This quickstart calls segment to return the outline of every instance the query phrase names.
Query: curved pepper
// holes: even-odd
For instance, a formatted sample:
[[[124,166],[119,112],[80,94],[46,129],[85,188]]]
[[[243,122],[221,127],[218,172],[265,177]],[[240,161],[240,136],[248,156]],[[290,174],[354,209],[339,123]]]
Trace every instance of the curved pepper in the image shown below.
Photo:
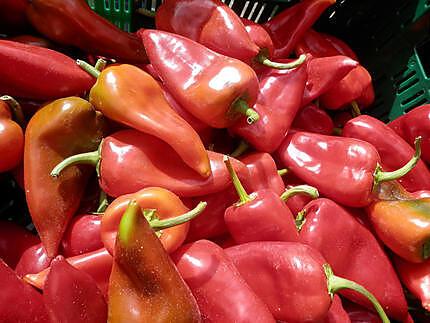
[[[62,256],[58,256],[52,261],[50,270],[44,287],[43,296],[50,318],[52,322],[75,323],[105,323],[107,318],[107,306],[102,293],[97,286],[94,280],[90,275],[71,266]]]
[[[259,48],[260,55],[264,57],[273,57],[274,47],[273,42],[268,32],[264,29],[262,25],[258,24],[251,20],[242,17],[241,20],[248,34],[251,39]]]
[[[23,44],[16,42],[4,40],[0,40],[0,93],[5,93],[15,97],[39,100],[46,100],[60,98],[72,95],[80,95],[91,88],[94,82],[90,76],[80,69],[72,59],[58,52],[45,48]],[[22,77],[24,72],[27,77]]]
[[[380,158],[376,149],[370,144],[361,140],[352,138],[338,137],[302,132],[297,132],[287,136],[277,152],[283,164],[302,180],[318,189],[320,193],[345,206],[362,207],[369,205],[375,197],[373,193],[380,183],[394,180],[403,176],[415,166],[419,159],[419,153],[415,154],[410,161],[397,171],[389,172],[383,172],[380,166]]]
[[[303,53],[309,53],[316,57],[327,57],[339,55],[338,49],[324,37],[321,33],[317,32],[311,28],[305,32],[300,41],[295,48],[295,52],[299,55]]]
[[[384,250],[371,232],[357,221],[353,215],[337,204],[329,199],[322,198],[309,202],[298,215],[297,222],[300,233],[300,242],[308,244],[320,252],[338,275],[356,282],[363,286],[376,297],[389,316],[401,321],[405,319],[408,313],[407,305],[400,282],[390,260],[386,255]],[[343,291],[342,295],[371,309],[372,305],[362,295],[349,291]]]
[[[203,317],[208,321],[213,322],[237,322],[243,323],[252,321],[262,323],[274,323],[275,320],[265,304],[255,294],[241,276],[231,260],[227,257],[222,248],[210,241],[206,240],[200,240],[193,243],[183,246],[177,251],[172,256],[178,270],[183,278],[190,288],[198,304]],[[228,298],[228,307],[225,302]]]
[[[184,242],[188,231],[189,225],[188,221],[200,214],[206,206],[206,202],[201,202],[191,211],[184,205],[177,195],[165,189],[157,187],[149,187],[132,194],[123,195],[113,201],[105,211],[102,217],[101,230],[101,238],[104,245],[109,252],[113,254],[116,237],[121,219],[130,201],[135,200],[142,209],[149,224],[157,233],[157,235],[168,254],[174,251]]]
[[[277,242],[266,241],[262,242],[251,242],[224,249],[228,256],[233,262],[239,272],[252,289],[266,304],[276,319],[289,322],[315,322],[323,320],[326,316],[331,305],[333,294],[343,289],[352,289],[366,296],[372,303],[384,323],[390,322],[381,306],[374,296],[368,292],[365,288],[354,282],[334,275],[330,267],[320,253],[311,247],[297,242]]]
[[[112,271],[109,282],[108,321],[113,323],[118,322],[201,322],[200,312],[195,299],[165,251],[161,243],[147,222],[141,209],[136,201],[131,201],[121,219],[115,245],[114,259]]]
[[[336,2],[336,0],[303,0],[295,5],[288,8],[277,15],[263,25],[268,32],[273,41],[275,47],[274,54],[274,58],[284,58],[288,57],[305,33],[316,21],[325,10]]]
[[[331,135],[334,129],[334,125],[333,121],[329,115],[324,110],[319,108],[315,104],[310,104],[300,109],[293,121],[292,128],[303,131],[317,133],[325,135]]]
[[[198,135],[191,126],[170,107],[164,96],[163,91],[159,84],[147,73],[135,66],[126,64],[109,67],[100,72],[81,61],[77,61],[83,68],[97,77],[97,82],[92,88],[89,95],[89,101],[108,118],[159,138],[167,143],[179,154],[186,164],[204,177],[210,176],[210,169],[209,162],[205,148]]]
[[[96,13],[88,6],[87,1],[83,0],[61,1],[63,0],[33,0],[27,10],[27,14],[28,18],[32,24],[39,32],[55,42],[65,45],[69,45],[75,46],[85,51],[98,55],[104,55],[110,58],[114,58],[128,62],[141,63],[148,61],[145,50],[136,35],[122,31],[113,24]]]
[[[357,61],[359,61],[357,56],[353,50],[343,41],[340,39],[335,37],[335,36],[323,33],[319,34],[324,38],[342,55],[348,56],[349,57]]]
[[[416,137],[421,136],[422,138],[422,158],[428,163],[430,163],[430,104],[417,107],[405,114],[397,118],[393,121],[387,125],[411,145],[413,146]]]
[[[392,171],[399,168],[408,162],[414,154],[414,149],[404,140],[389,127],[384,123],[377,119],[367,115],[362,115],[348,121],[345,125],[342,131],[342,136],[363,140],[370,143],[376,148],[381,159],[381,165],[385,171]],[[405,189],[411,192],[421,190],[430,189],[430,172],[424,162],[420,160],[412,170],[398,180]]]
[[[217,192],[227,188],[230,182],[228,171],[222,161],[223,155],[211,151],[207,151],[210,161],[211,175],[205,179],[187,166],[171,147],[156,137],[134,130],[121,130],[105,138],[97,151],[74,156],[57,165],[52,172],[52,176],[58,176],[63,169],[73,164],[85,163],[95,165],[99,170],[99,180],[102,190],[110,196],[117,197],[124,194],[133,193],[143,188],[153,186],[162,187],[169,190],[182,197],[199,196]],[[244,164],[235,159],[235,167],[242,178],[248,176],[248,172]]]
[[[101,115],[95,111],[89,102],[77,97],[70,97],[57,100],[45,106],[34,115],[28,124],[25,135],[24,164],[25,194],[31,217],[50,258],[55,256],[68,222],[77,210],[89,175],[88,169],[78,166],[74,166],[66,170],[59,178],[55,179],[50,176],[50,170],[63,159],[75,154],[96,149],[102,139],[104,128],[104,123]]]
[[[249,123],[257,122],[259,116],[251,108],[257,99],[258,87],[258,81],[255,73],[252,68],[241,61],[218,54],[200,44],[181,36],[157,30],[145,30],[138,33],[143,41],[152,65],[173,97],[186,109],[196,117],[211,126],[217,128],[226,128],[235,123],[241,114],[246,115]]]
[[[46,269],[50,264],[53,258],[48,257],[46,250],[40,242],[30,247],[23,252],[16,266],[15,271],[19,277],[23,277],[28,274],[35,274]]]

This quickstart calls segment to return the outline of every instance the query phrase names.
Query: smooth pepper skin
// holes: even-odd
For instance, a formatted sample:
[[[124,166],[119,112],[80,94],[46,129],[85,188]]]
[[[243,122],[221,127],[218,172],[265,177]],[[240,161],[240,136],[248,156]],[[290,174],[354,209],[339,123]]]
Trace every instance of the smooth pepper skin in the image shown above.
[[[294,69],[286,70],[277,70],[273,69],[267,70],[260,78],[260,90],[258,98],[254,108],[260,114],[260,118],[255,124],[248,124],[246,120],[242,119],[232,126],[232,131],[243,138],[257,149],[257,150],[270,153],[274,151],[278,148],[289,129],[297,113],[301,106],[302,98],[307,78],[307,62]]]
[[[329,136],[303,132],[297,132],[287,136],[277,152],[283,164],[302,180],[312,186],[316,187],[320,193],[341,204],[353,207],[363,207],[370,204],[372,198],[372,194],[375,170],[379,161],[378,151],[370,144],[359,139]]]
[[[52,322],[73,323],[102,323],[106,322],[107,316],[107,305],[102,293],[97,286],[93,278],[86,273],[75,268],[66,261],[63,256],[58,256],[52,261],[50,270],[44,287],[43,296],[50,318]]]
[[[389,316],[400,321],[404,320],[407,315],[407,305],[400,282],[392,265],[384,250],[371,232],[361,224],[346,210],[331,200],[325,198],[321,198],[312,201],[304,207],[305,215],[305,220],[300,232],[300,242],[308,244],[319,251],[338,275],[356,282],[363,286],[377,298]],[[361,295],[351,291],[342,291],[341,294],[354,301],[372,308],[371,304]]]
[[[201,322],[200,312],[195,299],[169,257],[161,243],[147,222],[140,207],[135,201],[131,201],[121,220],[115,246],[114,261],[109,283],[108,321],[113,323],[118,322],[190,322]]]
[[[157,29],[181,35],[193,40],[220,54],[235,58],[243,61],[249,63],[258,55],[260,49],[251,38],[239,16],[228,6],[219,0],[168,0],[163,2],[157,10],[155,21]]]
[[[239,60],[216,53],[200,44],[181,36],[157,30],[145,30],[137,33],[142,39],[151,62],[154,68],[160,76],[165,86],[179,103],[193,115],[214,128],[225,128],[234,124],[241,115],[234,110],[233,104],[239,99],[245,100],[249,107],[253,106],[256,101],[258,93],[258,79],[252,68]]]
[[[260,49],[260,51],[268,57],[273,57],[274,47],[273,42],[270,36],[263,26],[251,20],[244,18],[240,18],[247,32],[251,39]]]
[[[49,257],[55,257],[63,235],[70,219],[77,210],[89,175],[88,170],[81,166],[73,166],[63,172],[59,178],[51,178],[50,173],[54,166],[65,158],[75,154],[93,150],[97,148],[103,136],[104,124],[101,114],[97,113],[89,102],[77,97],[71,97],[57,100],[41,108],[32,118],[27,126],[25,134],[24,161],[24,177],[26,198],[32,220],[47,251]]]
[[[27,10],[27,16],[31,23],[39,32],[55,42],[68,46],[72,45],[92,54],[101,55],[127,62],[140,63],[147,62],[147,57],[143,46],[136,35],[129,33],[123,31],[110,22],[91,10],[86,0],[33,0]]]
[[[14,97],[38,100],[47,100],[61,98],[73,95],[82,95],[85,91],[89,90],[94,83],[92,77],[78,67],[74,60],[63,54],[49,49],[5,40],[0,40],[0,92]],[[27,77],[22,77],[24,73]]]
[[[338,295],[334,295],[334,299],[333,297],[332,303],[325,319],[324,318],[324,323],[351,323],[351,321],[349,317],[347,312],[345,310],[342,305],[342,301]]]
[[[49,266],[53,258],[48,257],[46,250],[40,242],[30,247],[23,252],[16,266],[15,271],[19,277],[23,277],[28,274],[35,274],[40,272],[49,267]]]
[[[186,165],[171,147],[157,138],[134,130],[122,130],[104,139],[101,148],[100,181],[101,188],[110,196],[117,197],[121,195],[135,192],[145,187],[156,186],[165,188],[182,197],[193,197],[218,192],[228,187],[230,180],[229,173],[223,162],[223,155],[215,152],[207,151],[210,162],[211,176],[203,178]],[[248,176],[248,172],[244,164],[235,159],[234,166],[242,178]]]
[[[295,118],[292,125],[292,128],[297,130],[321,134],[325,135],[329,135],[333,134],[334,125],[333,121],[326,111],[317,107],[315,104],[310,104],[300,109]]]
[[[100,74],[95,85],[91,90],[89,96],[89,101],[108,118],[159,138],[171,146],[179,155],[186,164],[204,177],[210,176],[210,167],[207,153],[199,136],[191,126],[171,108],[164,96],[163,91],[159,84],[147,73],[135,66],[126,64],[109,67],[103,70]]]
[[[421,136],[422,138],[421,148],[422,150],[422,159],[430,164],[430,103],[419,107],[417,107],[405,114],[397,118],[393,121],[387,125],[392,129],[412,146],[414,145],[414,141],[416,137]]]
[[[274,58],[287,58],[293,50],[304,34],[316,21],[322,13],[322,12],[337,1],[333,0],[302,0],[301,2],[283,11],[264,24],[263,25],[268,32],[273,41],[275,49],[274,54]]]
[[[200,240],[190,244],[184,245],[172,255],[173,260],[181,275],[190,288],[199,306],[202,316],[203,321],[208,322],[249,322],[251,317],[254,322],[259,322],[263,323],[270,322],[276,322],[267,307],[257,295],[252,290],[241,276],[231,260],[227,256],[222,248],[210,241],[206,240]],[[228,306],[225,304],[228,299]]]
[[[160,220],[175,217],[190,211],[182,202],[177,195],[165,189],[157,187],[149,187],[131,194],[122,195],[113,201],[105,211],[102,217],[101,230],[101,238],[106,249],[113,254],[119,225],[123,215],[130,201],[135,200],[142,209],[147,209],[156,210],[156,215]],[[159,238],[166,252],[170,253],[177,249],[185,240],[189,227],[189,223],[187,222],[180,225],[162,230]]]
[[[50,322],[43,300],[42,295],[35,290],[31,286],[24,282],[16,275],[14,271],[5,264],[1,258],[0,261],[0,285],[2,289],[0,296],[0,321],[5,323],[24,322],[31,322],[46,323]]]
[[[383,122],[373,117],[366,115],[362,115],[348,121],[345,125],[342,131],[342,136],[363,140],[370,143],[376,148],[381,159],[381,165],[385,171],[392,171],[398,169],[407,163],[411,159],[414,154],[414,149],[410,145]],[[420,160],[411,171],[398,180],[406,190],[412,192],[420,190],[430,189],[430,173],[424,162]]]

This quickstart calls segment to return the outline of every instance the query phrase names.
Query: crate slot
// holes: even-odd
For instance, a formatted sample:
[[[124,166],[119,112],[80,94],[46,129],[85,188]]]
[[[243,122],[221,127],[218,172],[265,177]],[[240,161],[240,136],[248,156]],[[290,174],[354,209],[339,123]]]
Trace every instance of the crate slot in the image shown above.
[[[247,19],[252,20],[253,20],[252,17],[253,16],[256,9],[258,5],[258,2],[255,2],[251,9],[251,12],[249,14]]]
[[[262,7],[261,7],[259,12],[256,17],[254,21],[257,23],[258,23],[262,15],[263,14],[266,7],[266,3],[263,3]]]
[[[406,113],[410,111],[416,107],[423,105],[429,102],[428,101],[426,98],[422,98],[422,99],[414,103],[414,105],[412,105],[406,108],[404,113]]]
[[[430,51],[430,40],[427,40],[427,41],[417,46],[416,47],[416,52],[425,74],[425,76],[430,75],[430,59],[429,55]]]
[[[396,78],[394,79],[395,83],[395,87],[400,87],[402,83],[406,82],[409,79],[416,76],[416,71],[414,70],[410,70],[406,69],[406,72],[398,78],[396,80]]]
[[[416,93],[412,96],[401,101],[401,105],[404,106],[405,106],[417,99],[424,95],[424,90],[420,90],[420,91]]]
[[[105,0],[104,3],[105,10],[110,10],[110,0]]]
[[[399,94],[400,94],[406,90],[407,90],[416,84],[419,83],[419,79],[417,78],[411,78],[413,79],[409,79],[406,83],[406,81],[404,82],[398,87],[397,92]]]

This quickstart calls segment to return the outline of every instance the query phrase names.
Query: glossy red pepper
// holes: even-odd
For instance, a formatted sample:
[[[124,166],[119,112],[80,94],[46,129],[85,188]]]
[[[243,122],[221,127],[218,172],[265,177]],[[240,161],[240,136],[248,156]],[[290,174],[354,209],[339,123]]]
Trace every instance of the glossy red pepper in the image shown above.
[[[70,222],[61,243],[62,249],[62,254],[66,257],[70,257],[94,251],[103,247],[103,244],[101,240],[100,230],[101,226],[101,216],[99,215],[86,214],[73,217]]]
[[[106,322],[107,316],[107,305],[102,293],[97,286],[94,280],[90,275],[71,266],[62,256],[58,256],[51,262],[51,269],[48,275],[45,283],[43,296],[49,316],[52,322],[57,322],[102,323]]]
[[[24,228],[20,226],[13,222],[0,220],[0,257],[10,268],[15,268],[22,254],[30,247],[40,243],[39,238]]]
[[[8,34],[13,33],[20,33],[28,29],[29,25],[26,15],[26,10],[29,4],[28,0],[0,0],[0,6],[2,9],[0,12],[0,33]]]
[[[73,0],[69,1],[55,0],[33,0],[27,10],[27,16],[31,23],[39,32],[57,43],[69,46],[75,46],[85,51],[98,55],[102,55],[124,61],[139,63],[146,62],[147,58],[144,48],[136,35],[129,33],[123,31],[110,22],[99,15],[90,8],[85,0]]]
[[[211,126],[217,128],[227,128],[236,122],[241,114],[247,115],[248,122],[252,123],[258,121],[258,114],[250,108],[254,105],[258,94],[258,82],[255,72],[247,65],[241,61],[218,54],[200,44],[181,36],[157,30],[146,30],[138,33],[144,44],[152,65],[173,97],[186,109],[196,117]]]
[[[340,54],[339,50],[320,33],[310,28],[304,34],[300,40],[297,44],[295,48],[295,52],[299,55],[303,53],[309,53],[316,57],[326,57],[335,56]]]
[[[309,104],[299,110],[292,124],[292,128],[303,131],[317,133],[325,135],[329,135],[333,134],[334,125],[333,121],[329,115],[324,110],[319,108],[313,104]]]
[[[421,136],[422,138],[422,158],[428,163],[430,163],[430,126],[429,128],[430,120],[430,103],[419,107],[417,107],[405,114],[397,118],[393,121],[387,125],[394,130],[394,131],[411,145],[413,146],[416,137]]]
[[[19,277],[23,277],[28,274],[35,274],[47,268],[50,264],[52,260],[47,254],[46,250],[40,242],[30,247],[23,252],[16,266],[15,271]]]
[[[207,240],[200,240],[193,243],[182,246],[172,257],[178,270],[183,278],[190,288],[199,306],[203,318],[209,322],[249,322],[251,318],[255,322],[267,323],[265,322],[275,322],[275,320],[264,303],[254,293],[241,276],[231,260],[226,256],[222,248]],[[229,298],[228,307],[225,302]]]
[[[264,57],[268,57],[269,58],[273,56],[274,48],[273,42],[270,36],[263,26],[251,20],[244,18],[240,18],[248,34],[251,39],[259,48],[260,53],[262,53]]]
[[[211,175],[205,179],[186,165],[170,146],[156,137],[134,130],[122,130],[105,138],[97,151],[75,156],[62,162],[52,172],[53,176],[59,175],[65,167],[82,162],[96,166],[99,170],[99,178],[101,189],[110,196],[115,197],[135,192],[143,188],[155,186],[165,188],[182,197],[199,196],[217,192],[227,188],[230,182],[228,171],[222,161],[223,155],[211,151],[207,151],[210,161]],[[236,160],[234,166],[242,178],[248,176],[248,172],[244,164]]]
[[[50,322],[43,300],[42,295],[40,294],[29,285],[22,281],[14,272],[14,271],[5,264],[1,258],[0,261],[0,285],[2,289],[0,296],[0,322],[35,322],[46,323]]]
[[[73,95],[80,95],[91,88],[94,83],[93,79],[77,66],[74,60],[58,52],[48,49],[5,40],[0,40],[0,93],[5,93],[15,97],[39,100],[46,100],[60,98]],[[21,77],[24,72],[27,77]]]
[[[363,140],[370,143],[376,148],[381,159],[381,165],[384,170],[391,171],[398,169],[408,162],[414,154],[414,149],[404,140],[382,121],[367,115],[362,115],[348,121],[345,125],[342,131],[342,136]],[[412,170],[398,180],[406,190],[413,192],[419,190],[430,189],[430,173],[423,161],[419,160]]]
[[[121,219],[115,245],[114,260],[111,275],[109,281],[109,294],[108,321],[113,322],[190,322],[201,322],[201,315],[195,299],[166,252],[158,238],[149,225],[145,218],[142,210],[136,201],[131,201]]]
[[[97,82],[91,89],[89,96],[89,101],[108,118],[142,132],[150,134],[166,142],[179,154],[184,162],[202,176],[206,177],[210,175],[210,169],[209,162],[205,148],[198,135],[190,125],[172,109],[166,100],[161,87],[151,76],[136,66],[125,64],[108,67],[101,72],[83,62],[79,62],[83,68],[97,77]]]
[[[383,249],[371,232],[357,221],[354,216],[337,204],[329,199],[321,198],[307,204],[297,219],[298,227],[300,231],[300,242],[307,244],[318,250],[331,266],[336,274],[362,285],[378,299],[388,316],[400,321],[404,320],[408,314],[407,304],[397,275]],[[343,291],[342,295],[371,309],[373,305],[361,295],[351,291]]]
[[[258,98],[254,108],[261,117],[255,124],[248,124],[246,120],[240,120],[232,126],[231,130],[236,134],[243,138],[258,150],[271,153],[278,148],[289,129],[295,117],[297,112],[301,108],[302,98],[307,78],[306,63],[301,66],[290,70],[270,70],[260,77],[260,90]]]
[[[381,306],[373,295],[360,285],[349,280],[334,275],[330,267],[320,253],[311,247],[300,243],[292,242],[277,242],[265,241],[263,242],[251,242],[224,249],[228,256],[233,262],[239,272],[252,289],[266,304],[274,317],[278,320],[290,322],[298,322],[321,321],[327,316],[334,293],[343,289],[352,289],[363,294],[370,299],[384,322],[390,322]]]
[[[332,35],[323,33],[319,34],[326,39],[341,55],[344,55],[349,57],[357,61],[359,61],[357,56],[354,51],[350,48],[348,44],[347,44],[342,40]]]
[[[376,149],[370,144],[361,140],[352,138],[336,137],[303,132],[297,132],[287,136],[277,153],[284,165],[302,180],[318,189],[320,193],[341,204],[353,207],[363,207],[369,205],[374,198],[373,192],[381,182],[394,180],[406,174],[419,160],[419,156],[415,155],[408,163],[398,170],[393,172],[383,172],[380,166],[380,158]]]
[[[106,249],[113,255],[114,248],[119,225],[123,215],[130,201],[135,200],[144,211],[144,214],[149,224],[157,233],[157,235],[168,254],[174,251],[184,242],[188,231],[189,225],[188,221],[200,214],[205,208],[207,204],[205,202],[201,202],[191,210],[184,205],[177,195],[165,189],[157,187],[149,187],[131,194],[123,195],[114,200],[105,211],[102,217],[101,230],[101,239]]]
[[[274,54],[274,58],[287,58],[294,49],[296,45],[301,39],[305,33],[316,21],[325,10],[336,2],[335,0],[303,0],[295,5],[288,8],[277,15],[263,25],[268,32],[273,41],[275,49]]]

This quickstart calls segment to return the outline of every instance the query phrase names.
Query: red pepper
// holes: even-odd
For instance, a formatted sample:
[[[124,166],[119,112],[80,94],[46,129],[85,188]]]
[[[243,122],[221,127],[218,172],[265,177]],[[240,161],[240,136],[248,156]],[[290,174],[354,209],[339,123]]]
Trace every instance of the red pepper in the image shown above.
[[[1,258],[0,261],[0,284],[1,288],[0,299],[0,322],[37,322],[46,323],[50,322],[43,300],[42,295],[40,294],[29,285],[22,281],[14,272],[14,271],[5,264]]]
[[[345,125],[342,131],[342,136],[359,139],[370,143],[376,148],[381,159],[381,165],[384,170],[388,171],[392,171],[401,167],[409,161],[414,154],[414,150],[411,146],[384,123],[375,118],[366,115],[362,115],[348,121]],[[423,161],[419,160],[413,169],[407,174],[398,180],[406,190],[411,191],[430,189],[430,173]]]
[[[323,320],[326,316],[331,304],[334,293],[345,288],[354,290],[366,296],[372,303],[384,322],[390,322],[376,298],[363,287],[351,281],[334,275],[329,265],[318,251],[309,246],[294,242],[275,242],[265,241],[263,242],[251,242],[224,249],[228,256],[233,262],[239,272],[252,289],[266,304],[276,319],[289,322],[306,322]]]
[[[43,38],[31,35],[21,35],[17,36],[8,38],[8,40],[25,44],[39,47],[55,49],[53,44],[48,40]]]
[[[275,47],[274,54],[274,58],[287,58],[294,49],[296,45],[301,39],[305,33],[316,21],[322,13],[325,10],[336,2],[335,0],[303,0],[295,5],[288,8],[277,15],[263,25],[268,32],[273,41]]]
[[[115,245],[114,260],[111,275],[109,281],[109,297],[108,322],[202,322],[198,306],[190,290],[183,280],[157,237],[150,227],[145,218],[142,210],[136,201],[131,201],[121,219]]]
[[[2,9],[0,12],[0,33],[10,34],[11,33],[19,33],[25,31],[29,26],[26,15],[26,10],[29,4],[28,0],[0,0],[0,6]]]
[[[250,322],[250,320],[261,323],[271,322],[275,323],[275,320],[264,303],[257,297],[241,276],[231,260],[226,256],[222,248],[212,242],[205,240],[200,240],[190,244],[184,245],[172,256],[178,270],[183,278],[190,288],[199,306],[203,318],[209,322]],[[226,306],[226,299],[228,299],[228,306]]]
[[[421,136],[422,138],[422,158],[428,163],[430,163],[430,126],[429,128],[430,120],[430,103],[419,107],[417,107],[405,114],[397,118],[393,121],[387,125],[394,130],[394,131],[411,145],[413,146],[416,137]]]
[[[107,316],[107,306],[102,293],[98,288],[94,280],[90,275],[71,266],[62,256],[58,256],[51,262],[51,269],[47,277],[43,295],[47,310],[50,318],[52,322],[76,322],[82,323],[87,322],[102,323],[106,322]]]
[[[358,222],[353,215],[331,200],[323,198],[312,201],[306,205],[296,220],[300,233],[300,242],[308,244],[320,252],[337,274],[362,285],[377,298],[388,315],[398,320],[404,320],[408,313],[407,305],[400,282],[390,261],[383,249],[370,231]],[[341,292],[341,294],[351,300],[372,309],[372,305],[362,295],[349,291]]]
[[[35,274],[45,269],[51,264],[52,258],[48,257],[46,250],[40,242],[30,247],[24,251],[19,260],[16,266],[15,271],[19,277],[23,277],[28,274]]]
[[[349,317],[347,312],[345,310],[342,305],[342,301],[338,295],[334,295],[330,308],[325,319],[324,318],[324,323],[351,323],[351,321]]]
[[[129,33],[123,31],[110,22],[99,15],[90,8],[85,0],[74,0],[70,1],[54,0],[33,0],[27,10],[27,14],[28,18],[32,24],[41,34],[58,43],[69,46],[75,46],[87,52],[99,55],[103,55],[124,61],[139,63],[146,62],[147,58],[143,47],[136,35]]]
[[[218,54],[191,40],[181,36],[157,30],[145,30],[138,33],[142,39],[153,67],[161,78],[165,86],[182,107],[186,109],[196,117],[211,126],[217,128],[226,128],[235,123],[241,114],[247,115],[249,124],[258,120],[258,114],[250,108],[256,102],[258,90],[258,82],[255,72],[247,65],[241,61]]]
[[[340,54],[339,50],[320,33],[311,28],[306,31],[298,44],[296,45],[295,50],[298,55],[305,53],[309,53],[313,56],[318,57],[326,57],[335,56]]]
[[[209,161],[203,144],[194,129],[172,109],[166,100],[161,87],[151,76],[139,68],[132,65],[124,64],[109,67],[100,72],[84,62],[79,61],[83,68],[97,77],[97,82],[91,90],[89,96],[89,101],[108,118],[142,132],[150,134],[166,142],[178,153],[186,164],[202,176],[206,177],[210,175]]]
[[[340,39],[335,37],[335,36],[323,33],[319,34],[326,39],[341,55],[344,55],[349,57],[357,61],[358,61],[358,58],[354,51],[343,41]]]
[[[66,258],[66,261],[76,268],[85,272],[91,276],[96,281],[98,288],[102,291],[104,295],[107,295],[109,278],[112,266],[112,257],[105,248],[103,248],[98,250],[77,256]],[[43,289],[48,274],[50,270],[50,266],[40,272],[33,274],[27,274],[24,278],[25,281],[38,288]]]
[[[351,323],[380,323],[381,321],[378,315],[359,305],[351,302],[348,302],[344,300],[343,303],[344,308],[346,311],[349,317]]]
[[[90,76],[80,69],[72,59],[58,52],[48,49],[5,40],[0,40],[0,93],[6,93],[11,96],[30,99],[41,100],[46,100],[65,97],[72,95],[80,95],[91,88],[94,82]],[[24,72],[27,77],[22,77]]]
[[[186,165],[170,146],[156,137],[134,130],[123,130],[105,138],[97,151],[75,156],[65,160],[52,171],[53,176],[58,176],[63,169],[75,163],[85,163],[95,165],[99,170],[99,178],[101,189],[110,196],[117,197],[125,194],[132,193],[146,187],[156,186],[165,188],[182,197],[200,196],[221,191],[229,186],[230,180],[228,172],[222,160],[223,155],[211,151],[207,151],[210,161],[211,175],[205,179]],[[248,176],[248,172],[244,164],[236,160],[235,167],[242,178]]]
[[[305,64],[292,70],[271,70],[266,72],[260,79],[260,92],[254,108],[260,116],[259,121],[254,124],[248,124],[246,120],[240,120],[232,126],[231,130],[243,138],[258,150],[271,153],[278,148],[289,129],[301,105],[307,76]]]
[[[62,254],[66,257],[70,257],[94,251],[103,247],[100,234],[101,222],[101,216],[97,215],[86,214],[74,217],[70,222],[62,240]]]
[[[380,183],[397,179],[409,172],[420,158],[417,154],[405,165],[396,171],[390,172],[383,172],[380,166],[380,158],[376,149],[370,144],[359,139],[328,136],[317,134],[301,132],[297,132],[287,136],[277,152],[284,165],[302,180],[318,189],[320,193],[341,204],[353,207],[363,207],[369,205],[374,198],[373,192]]]
[[[263,26],[254,22],[254,21],[244,18],[240,18],[248,34],[251,39],[259,48],[259,52],[264,57],[273,57],[274,47],[273,42],[270,36]]]
[[[144,211],[145,216],[149,224],[158,233],[156,233],[167,253],[175,251],[184,241],[188,231],[189,225],[188,221],[200,214],[206,207],[206,202],[201,202],[190,211],[182,202],[177,195],[165,189],[157,187],[146,188],[134,193],[121,196],[113,201],[105,211],[102,218],[101,231],[101,238],[106,249],[113,255],[115,242],[117,235],[119,225],[123,215],[130,201],[135,200]]]
[[[324,110],[319,108],[313,104],[309,104],[299,110],[292,124],[292,128],[303,131],[317,133],[325,135],[331,135],[334,129],[334,125],[333,121],[329,115]]]
[[[40,242],[39,238],[24,228],[20,226],[13,222],[0,220],[0,257],[10,268],[15,268],[21,256],[25,251],[28,248]]]

